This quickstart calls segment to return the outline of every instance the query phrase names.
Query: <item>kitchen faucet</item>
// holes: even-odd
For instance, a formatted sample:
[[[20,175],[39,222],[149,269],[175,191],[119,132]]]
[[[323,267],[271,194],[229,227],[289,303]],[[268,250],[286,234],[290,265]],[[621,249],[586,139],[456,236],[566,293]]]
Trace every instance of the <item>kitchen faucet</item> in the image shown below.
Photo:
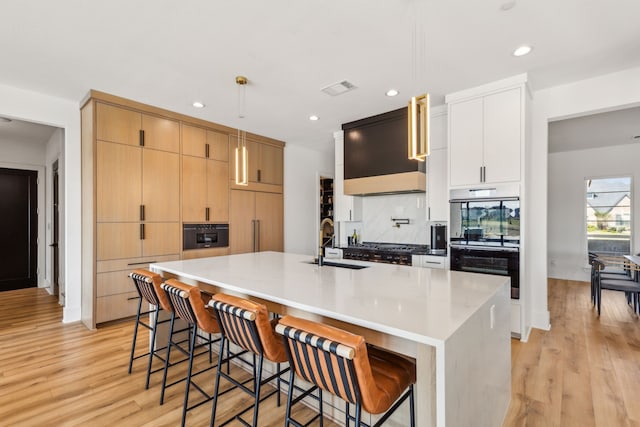
[[[335,234],[332,234],[329,240],[325,243],[321,243],[319,247],[318,258],[318,266],[322,266],[323,264],[323,252],[328,243],[332,243],[332,247],[334,246]]]

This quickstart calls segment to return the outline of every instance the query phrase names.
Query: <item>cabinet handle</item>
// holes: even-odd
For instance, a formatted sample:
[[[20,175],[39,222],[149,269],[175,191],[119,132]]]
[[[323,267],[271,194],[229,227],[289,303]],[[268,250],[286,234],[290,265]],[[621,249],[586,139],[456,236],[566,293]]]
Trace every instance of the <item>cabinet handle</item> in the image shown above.
[[[129,266],[139,265],[146,264],[150,264],[158,262],[154,260],[151,261],[146,261],[130,263],[126,264]]]
[[[206,221],[209,221],[210,212],[210,208],[208,207],[205,208],[205,213]]]
[[[441,265],[441,263],[440,262],[430,261],[423,261],[427,264]]]
[[[145,205],[140,205],[140,220],[143,221],[145,220]]]
[[[256,252],[256,220],[251,220],[252,224],[253,242],[253,247],[252,252]]]
[[[256,245],[257,251],[255,252],[260,252],[260,220],[258,219],[256,219],[256,224],[258,227],[258,231],[256,231],[256,241],[257,241]]]
[[[260,182],[261,182],[261,171],[259,168],[257,171],[257,181]]]
[[[140,224],[140,240],[144,240],[145,238],[145,224]]]
[[[140,296],[136,296],[132,297],[128,297],[127,299],[128,301],[140,299]]]
[[[429,206],[428,211],[428,219],[430,220],[431,219],[430,208]]]
[[[145,146],[145,131],[141,129],[139,132],[139,145],[143,147]]]
[[[484,167],[480,166],[480,181],[482,184],[483,180],[483,168]]]
[[[207,142],[207,144],[205,144],[205,157],[208,158],[209,158],[210,154],[210,146]]]
[[[350,208],[349,213],[349,221],[352,221],[352,211]]]

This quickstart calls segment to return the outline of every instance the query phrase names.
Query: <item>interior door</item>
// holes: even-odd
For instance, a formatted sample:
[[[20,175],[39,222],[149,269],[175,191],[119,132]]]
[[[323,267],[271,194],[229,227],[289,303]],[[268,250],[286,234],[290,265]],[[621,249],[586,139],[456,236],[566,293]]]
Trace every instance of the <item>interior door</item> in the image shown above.
[[[37,287],[37,240],[38,236],[37,223],[37,171],[20,170],[0,168],[0,200],[2,200],[2,209],[0,209],[0,238],[2,242],[0,246],[0,291]]]
[[[56,160],[53,164],[52,170],[53,178],[52,176],[53,186],[52,209],[53,219],[52,242],[50,245],[52,249],[52,273],[53,295],[59,295],[59,186],[58,161]]]

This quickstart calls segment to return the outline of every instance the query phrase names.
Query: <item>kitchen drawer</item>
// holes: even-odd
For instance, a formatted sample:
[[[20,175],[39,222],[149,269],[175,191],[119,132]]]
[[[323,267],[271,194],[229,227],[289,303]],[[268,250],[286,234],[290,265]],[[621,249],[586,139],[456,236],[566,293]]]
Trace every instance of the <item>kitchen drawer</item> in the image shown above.
[[[136,315],[138,303],[138,295],[136,291],[119,294],[100,297],[96,298],[96,323],[101,323],[113,320],[120,319]]]
[[[172,255],[153,256],[145,257],[98,261],[96,264],[96,269],[97,273],[111,272],[116,271],[125,271],[129,272],[135,269],[149,269],[149,264],[163,262],[179,260],[179,255]]]
[[[182,258],[184,260],[200,258],[220,256],[229,255],[229,247],[222,247],[220,248],[213,248],[197,249],[187,250],[183,251]]]
[[[123,271],[119,271],[100,273],[96,275],[97,297],[133,292],[137,292],[132,280],[129,276],[130,270],[125,270]]]
[[[412,258],[412,265],[416,267],[432,268],[443,269],[447,268],[447,257],[443,256],[421,255],[413,255]]]

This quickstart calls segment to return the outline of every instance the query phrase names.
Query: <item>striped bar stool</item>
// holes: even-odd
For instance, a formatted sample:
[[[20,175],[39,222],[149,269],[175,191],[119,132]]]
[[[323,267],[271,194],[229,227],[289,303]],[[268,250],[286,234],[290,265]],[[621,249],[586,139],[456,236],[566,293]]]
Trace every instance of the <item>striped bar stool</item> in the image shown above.
[[[186,380],[186,384],[181,425],[185,425],[187,411],[199,406],[213,399],[213,396],[205,392],[203,388],[193,381],[193,377],[215,368],[216,364],[193,373],[193,360],[196,355],[196,341],[198,337],[205,342],[197,346],[208,345],[209,362],[212,362],[211,344],[213,343],[211,336],[220,332],[214,314],[207,309],[206,304],[198,287],[186,284],[174,279],[169,279],[160,286],[165,292],[173,310],[170,323],[170,332],[168,341],[161,395],[161,404],[163,403],[165,388]],[[175,317],[177,316],[189,324],[189,348],[186,353],[188,357],[188,369],[187,376],[168,385],[166,384],[171,348],[175,346],[180,352],[185,352],[178,342],[173,341]],[[205,399],[191,406],[188,405],[191,385],[203,395]],[[197,330],[205,332],[209,337],[201,336]]]
[[[413,386],[416,380],[415,363],[392,353],[366,345],[364,338],[330,326],[286,315],[278,323],[276,331],[283,336],[291,366],[290,385],[294,384],[294,373],[304,380],[315,385],[293,400],[293,386],[289,387],[285,426],[293,425],[299,427],[304,425],[291,418],[291,407],[315,390],[320,389],[320,411],[316,417],[322,418],[322,390],[328,391],[346,401],[346,426],[354,419],[356,426],[366,425],[361,419],[363,409],[372,414],[384,414],[373,427],[382,425],[395,410],[409,397],[410,425],[415,427],[414,400]],[[355,417],[349,413],[349,403],[356,406]]]
[[[148,389],[149,385],[152,363],[155,356],[164,362],[164,359],[158,353],[165,348],[155,348],[155,339],[158,324],[168,322],[168,320],[159,321],[159,314],[160,310],[171,311],[171,306],[164,292],[162,291],[161,286],[163,280],[160,275],[143,269],[137,269],[129,274],[133,281],[136,289],[139,295],[139,299],[134,330],[128,372],[131,375],[134,360],[148,356],[147,372],[145,388]],[[135,351],[139,326],[141,326],[151,331],[150,347],[154,350],[135,356]],[[146,315],[152,313],[155,315],[151,324],[145,322],[141,320],[141,315]],[[153,306],[152,310],[146,311],[142,311],[142,307],[143,301]]]
[[[252,301],[224,294],[215,294],[209,304],[215,311],[222,337],[214,391],[214,399],[210,427],[214,426],[221,376],[235,386],[225,392],[238,388],[254,398],[254,403],[219,425],[224,426],[235,419],[247,426],[257,427],[258,421],[259,403],[277,392],[277,405],[280,406],[280,390],[281,380],[280,376],[288,371],[288,367],[284,370],[280,370],[280,363],[288,361],[286,351],[282,341],[274,330],[277,319],[269,321],[269,313],[266,306]],[[246,382],[241,382],[222,371],[223,363],[248,353],[252,354],[254,371],[253,390],[245,386]],[[262,379],[263,362],[265,358],[277,364],[277,372],[267,378]],[[261,386],[275,379],[277,380],[277,389],[260,398]],[[231,342],[243,350],[223,360],[224,348],[227,344],[227,354],[229,354],[228,346]],[[253,408],[253,421],[251,425],[240,417]],[[256,355],[258,360],[256,364]]]

